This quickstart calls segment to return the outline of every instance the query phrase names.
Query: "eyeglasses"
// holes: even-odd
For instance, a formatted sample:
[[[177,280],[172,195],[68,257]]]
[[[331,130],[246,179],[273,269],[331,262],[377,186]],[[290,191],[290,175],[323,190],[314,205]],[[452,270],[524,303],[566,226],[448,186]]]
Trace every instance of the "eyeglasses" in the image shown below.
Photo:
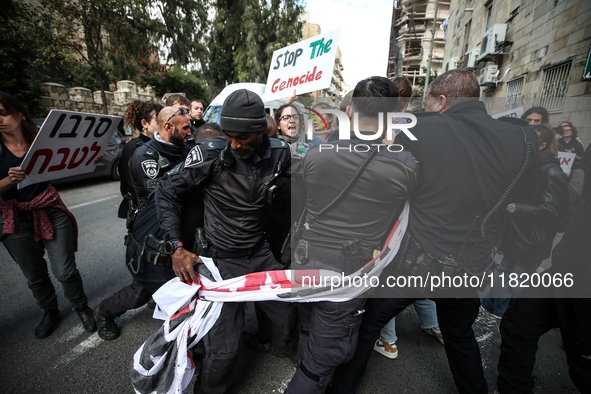
[[[295,114],[296,115],[284,115],[279,119],[286,121],[286,122],[290,122],[290,120],[296,121],[299,120],[299,115]]]
[[[188,115],[188,114],[187,110],[183,107],[179,107],[168,119],[167,122],[169,122],[172,117],[173,117],[178,113],[180,113],[182,115]]]

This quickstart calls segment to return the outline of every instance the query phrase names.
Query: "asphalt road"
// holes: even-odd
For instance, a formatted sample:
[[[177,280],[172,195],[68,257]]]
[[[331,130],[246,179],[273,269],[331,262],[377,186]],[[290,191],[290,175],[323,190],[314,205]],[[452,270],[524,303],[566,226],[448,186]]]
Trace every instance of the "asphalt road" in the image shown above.
[[[117,320],[122,330],[122,336],[114,341],[103,341],[95,334],[88,334],[83,330],[75,313],[64,298],[58,283],[52,276],[58,295],[62,320],[57,330],[49,338],[37,340],[33,333],[43,314],[36,304],[17,265],[13,262],[4,247],[0,247],[0,384],[0,393],[54,394],[73,393],[134,393],[129,378],[129,366],[134,353],[162,322],[151,318],[152,311],[145,307],[127,313]],[[96,307],[99,303],[132,280],[125,266],[123,238],[125,231],[124,220],[117,218],[117,207],[121,200],[118,182],[97,179],[58,186],[63,200],[77,218],[80,232],[77,263],[83,277],[87,296],[91,307]],[[414,310],[410,307],[397,318],[397,330],[399,338],[399,358],[390,360],[376,353],[372,355],[360,394],[387,393],[456,393],[443,348],[434,337],[428,336],[421,330]],[[288,360],[269,354],[262,354],[243,346],[230,385],[230,392],[247,394],[282,393],[296,369]],[[534,371],[537,381],[535,393],[572,393],[576,391],[568,376],[566,361],[558,330],[552,330],[541,338],[536,367]],[[500,339],[497,320],[481,313],[473,327],[481,349],[484,368],[490,391],[495,389]],[[257,328],[251,303],[247,308],[246,330],[254,332]],[[192,384],[186,392],[192,393]]]

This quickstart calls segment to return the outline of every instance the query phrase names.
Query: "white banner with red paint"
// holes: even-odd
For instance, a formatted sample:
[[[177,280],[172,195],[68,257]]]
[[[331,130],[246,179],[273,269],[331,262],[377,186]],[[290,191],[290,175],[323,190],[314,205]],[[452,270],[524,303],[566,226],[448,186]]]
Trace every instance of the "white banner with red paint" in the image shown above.
[[[291,96],[294,90],[299,94],[330,88],[340,33],[340,27],[327,33],[319,35],[275,51],[270,66],[264,97],[265,101]]]
[[[21,165],[27,175],[26,179],[18,184],[19,189],[33,184],[94,171],[96,164],[95,160],[107,145],[122,117],[106,115],[57,110],[52,110],[48,115]]]
[[[559,151],[557,156],[560,162],[560,165],[562,169],[565,173],[568,173],[572,168],[576,155],[575,153],[560,152]]]

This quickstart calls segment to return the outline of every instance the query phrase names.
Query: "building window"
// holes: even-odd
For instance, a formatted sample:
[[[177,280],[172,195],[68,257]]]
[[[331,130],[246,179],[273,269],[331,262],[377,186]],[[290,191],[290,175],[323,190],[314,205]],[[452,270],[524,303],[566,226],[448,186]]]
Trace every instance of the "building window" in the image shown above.
[[[507,86],[505,106],[504,110],[507,111],[518,107],[520,100],[524,79],[523,77],[509,82],[508,81]]]
[[[491,114],[490,113],[492,105],[493,98],[494,88],[484,90],[482,100],[485,105],[487,113]]]
[[[485,28],[484,30],[485,32],[489,30],[491,21],[492,13],[492,5],[486,9],[485,20]]]
[[[464,38],[465,36],[464,45],[464,53],[468,52],[469,40],[470,39],[471,23],[472,20],[469,20],[467,24],[465,25]]]
[[[569,61],[558,65],[544,69],[542,87],[538,105],[543,107],[550,111],[560,111],[562,109],[567,92],[570,78],[572,62]]]

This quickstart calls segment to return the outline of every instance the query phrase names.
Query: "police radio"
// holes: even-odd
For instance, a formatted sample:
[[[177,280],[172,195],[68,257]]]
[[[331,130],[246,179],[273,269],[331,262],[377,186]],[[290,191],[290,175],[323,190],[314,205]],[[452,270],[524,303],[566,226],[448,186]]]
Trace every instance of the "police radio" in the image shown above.
[[[234,164],[235,159],[234,158],[231,151],[231,145],[230,141],[228,141],[226,146],[221,152],[218,160],[223,167],[228,168],[232,167]]]

